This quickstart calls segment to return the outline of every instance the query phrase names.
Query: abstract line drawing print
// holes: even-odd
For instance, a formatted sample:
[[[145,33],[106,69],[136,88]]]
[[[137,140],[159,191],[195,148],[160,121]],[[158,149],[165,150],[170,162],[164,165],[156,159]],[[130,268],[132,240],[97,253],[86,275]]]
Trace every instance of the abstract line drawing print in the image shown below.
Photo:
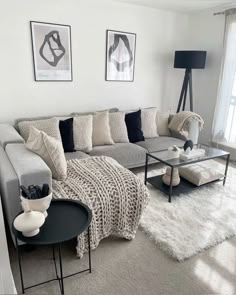
[[[40,48],[39,53],[42,58],[49,64],[54,67],[56,67],[61,58],[64,56],[66,51],[63,45],[62,45],[59,32],[54,30],[45,35],[45,37],[42,45]],[[46,52],[45,48],[47,45],[48,49]],[[52,60],[49,59],[52,58]]]
[[[68,25],[66,25],[40,22],[30,21],[32,43],[33,58],[34,74],[35,81],[73,81],[72,68],[72,61],[71,38],[71,27]]]
[[[119,31],[107,30],[106,33],[106,70],[105,77],[106,81],[116,81],[133,82],[134,80],[135,53],[136,41],[136,33],[131,33],[123,32]]]
[[[131,67],[133,63],[133,55],[128,38],[126,35],[116,34],[114,34],[114,42],[112,46],[110,46],[109,51],[109,61],[113,63],[118,71],[123,73],[126,67]],[[121,62],[115,59],[118,57],[116,55],[114,58],[113,54],[116,50],[120,42],[122,42],[122,41],[128,52],[129,56],[129,60]]]

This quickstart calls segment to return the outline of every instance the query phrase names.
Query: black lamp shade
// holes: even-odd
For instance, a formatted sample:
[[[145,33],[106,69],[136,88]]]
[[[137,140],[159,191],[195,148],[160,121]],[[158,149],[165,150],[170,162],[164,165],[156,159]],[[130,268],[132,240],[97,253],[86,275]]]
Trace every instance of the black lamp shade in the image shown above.
[[[207,52],[205,51],[175,51],[175,57],[174,64],[174,68],[194,69],[204,69],[205,67],[206,56]]]

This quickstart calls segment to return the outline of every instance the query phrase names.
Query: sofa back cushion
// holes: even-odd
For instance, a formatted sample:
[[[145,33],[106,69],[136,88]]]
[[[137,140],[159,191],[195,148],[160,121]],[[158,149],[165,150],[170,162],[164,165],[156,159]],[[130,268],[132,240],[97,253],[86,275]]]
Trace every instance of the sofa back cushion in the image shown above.
[[[26,142],[27,141],[29,136],[30,128],[32,126],[39,130],[43,131],[48,135],[58,140],[62,140],[61,139],[59,128],[59,121],[56,117],[48,119],[33,121],[23,121],[18,124],[20,132],[20,133]]]
[[[115,143],[125,143],[129,142],[129,141],[126,124],[125,121],[125,112],[116,112],[114,113],[110,113],[109,116],[109,121],[111,133],[112,138]]]
[[[92,142],[93,122],[93,116],[91,115],[84,115],[82,116],[78,116],[74,117],[73,129],[74,143],[75,150],[79,151],[88,152],[92,150]]]
[[[5,146],[10,143],[24,143],[24,140],[16,130],[13,125],[5,123],[1,123],[0,126],[0,146],[2,146],[5,150]]]
[[[32,126],[31,126],[28,140],[25,147],[37,154],[43,159],[50,169],[52,173],[52,177],[57,180],[65,180],[67,176],[67,165],[63,148],[62,142],[52,137],[47,135],[44,131],[41,131]]]
[[[70,115],[75,116],[79,116],[92,115],[96,114],[98,112],[106,112],[106,111],[110,113],[118,112],[120,110],[117,108],[110,108],[110,109],[98,111],[82,112],[74,112]]]
[[[141,125],[141,110],[139,110],[139,111],[126,114],[125,116],[125,120],[127,128],[129,141],[132,143],[134,143],[140,141],[144,141],[143,130],[142,132]]]
[[[93,129],[92,138],[93,146],[105,145],[109,145],[114,144],[114,142],[111,136],[111,134],[109,122],[109,115],[107,111],[103,112],[98,112],[94,115],[93,116]]]

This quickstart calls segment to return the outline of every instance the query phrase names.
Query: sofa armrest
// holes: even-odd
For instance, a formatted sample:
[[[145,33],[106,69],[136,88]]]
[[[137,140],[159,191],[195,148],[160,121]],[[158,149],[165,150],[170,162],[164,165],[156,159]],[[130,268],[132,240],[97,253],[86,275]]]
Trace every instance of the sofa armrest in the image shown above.
[[[3,208],[5,215],[9,228],[13,241],[15,242],[11,227],[12,227],[12,223],[16,215],[21,211],[20,198],[20,184],[27,186],[31,184],[40,185],[44,183],[48,183],[51,189],[52,184],[51,171],[41,158],[37,155],[29,151],[25,148],[24,144],[7,144],[5,151],[0,145],[0,193],[2,197]]]
[[[11,230],[11,226],[13,221],[15,217],[21,210],[20,201],[20,197],[19,199],[20,192],[19,181],[17,176],[12,165],[11,164],[9,159],[3,148],[3,147],[0,146],[0,192],[2,200],[3,208],[5,217],[14,242],[14,238]]]
[[[42,185],[45,183],[47,183],[51,189],[52,185],[52,176],[51,171],[44,161],[36,154],[30,151],[26,148],[24,144],[8,144],[5,149],[8,156],[14,169],[19,180],[20,185],[28,186],[33,184],[36,185]]]
[[[24,140],[16,130],[11,124],[0,124],[0,144],[4,149],[6,145],[10,143],[24,143]]]
[[[187,136],[176,131],[170,130],[171,137],[172,136],[181,139],[185,141],[188,140],[192,140],[194,144],[196,144],[198,143],[199,131],[200,133],[199,123],[197,119],[193,118],[189,118],[186,122],[184,127],[184,131],[187,131]],[[169,122],[173,119],[174,115],[175,114],[171,114],[169,118]]]

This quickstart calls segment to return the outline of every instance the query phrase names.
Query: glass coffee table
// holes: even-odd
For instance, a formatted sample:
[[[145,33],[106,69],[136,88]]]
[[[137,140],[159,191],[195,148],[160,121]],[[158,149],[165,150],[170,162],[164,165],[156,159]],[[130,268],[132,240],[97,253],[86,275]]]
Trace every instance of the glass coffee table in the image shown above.
[[[230,153],[216,148],[210,147],[202,144],[194,145],[194,149],[205,149],[205,155],[200,157],[194,158],[195,159],[184,160],[180,158],[170,158],[168,155],[168,150],[166,150],[155,152],[151,152],[146,154],[145,172],[145,186],[147,182],[151,184],[158,189],[169,196],[168,201],[171,202],[172,196],[176,196],[190,191],[198,187],[191,183],[183,178],[182,177],[180,183],[177,187],[172,185],[174,168],[179,168],[179,167],[204,161],[217,158],[226,158],[226,163],[225,167],[224,176],[222,179],[214,180],[217,181],[223,180],[223,185],[225,185],[226,180],[229,161],[230,157]],[[165,185],[162,181],[162,175],[151,177],[147,177],[148,169],[149,165],[154,164],[153,159],[166,165],[171,168],[170,185]],[[152,160],[150,164],[150,159]]]

